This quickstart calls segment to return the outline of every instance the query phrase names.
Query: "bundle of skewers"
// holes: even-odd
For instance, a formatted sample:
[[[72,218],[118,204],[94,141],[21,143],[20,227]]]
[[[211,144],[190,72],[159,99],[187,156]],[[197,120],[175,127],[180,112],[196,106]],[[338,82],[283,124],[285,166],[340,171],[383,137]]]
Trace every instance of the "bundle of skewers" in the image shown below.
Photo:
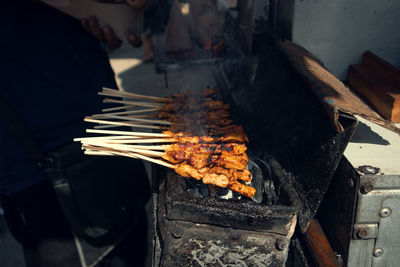
[[[248,139],[241,126],[235,125],[229,116],[229,105],[211,98],[215,93],[215,89],[207,89],[199,94],[186,93],[164,97],[147,96],[106,88],[98,94],[108,97],[103,102],[118,104],[118,107],[103,109],[103,113],[86,117],[85,121],[95,123],[94,129],[87,129],[88,133],[97,134],[96,136],[74,139],[82,143],[82,147],[87,155],[122,156],[145,160],[173,169],[180,175],[184,177],[191,177],[204,183],[232,190],[248,197],[253,197],[256,190],[248,185],[251,181],[251,175],[247,168],[248,158],[246,154]],[[123,131],[115,128],[124,126],[157,130],[161,132]]]

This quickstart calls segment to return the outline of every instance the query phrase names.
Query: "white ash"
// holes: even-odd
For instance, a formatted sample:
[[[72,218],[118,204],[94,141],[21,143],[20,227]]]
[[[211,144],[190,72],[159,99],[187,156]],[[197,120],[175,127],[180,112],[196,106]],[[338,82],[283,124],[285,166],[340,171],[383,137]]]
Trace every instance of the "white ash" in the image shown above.
[[[222,241],[218,240],[210,240],[206,242],[201,240],[191,239],[190,242],[195,243],[199,247],[191,252],[193,258],[199,265],[203,267],[210,266],[224,266],[229,267],[238,266],[269,266],[272,262],[272,258],[271,254],[267,254],[260,252],[256,251],[260,249],[258,247],[246,248],[242,246],[227,247],[222,245]]]

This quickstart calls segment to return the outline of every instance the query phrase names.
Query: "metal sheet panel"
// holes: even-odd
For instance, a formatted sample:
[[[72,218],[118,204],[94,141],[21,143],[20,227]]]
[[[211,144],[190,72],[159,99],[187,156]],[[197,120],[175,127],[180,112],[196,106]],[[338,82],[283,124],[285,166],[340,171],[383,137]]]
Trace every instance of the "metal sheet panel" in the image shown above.
[[[379,228],[374,250],[374,256],[372,262],[372,267],[395,266],[399,266],[400,262],[400,233],[399,229],[400,223],[400,195],[390,198],[385,199],[382,203],[381,209],[379,213],[380,215]]]
[[[379,212],[383,201],[388,198],[393,197],[400,196],[400,190],[374,190],[367,194],[359,194],[359,202],[357,210],[356,223],[377,223],[380,221]]]
[[[365,240],[351,240],[350,243],[348,261],[347,266],[352,267],[366,267],[371,266],[373,256],[373,252],[375,240],[373,239],[369,239]]]

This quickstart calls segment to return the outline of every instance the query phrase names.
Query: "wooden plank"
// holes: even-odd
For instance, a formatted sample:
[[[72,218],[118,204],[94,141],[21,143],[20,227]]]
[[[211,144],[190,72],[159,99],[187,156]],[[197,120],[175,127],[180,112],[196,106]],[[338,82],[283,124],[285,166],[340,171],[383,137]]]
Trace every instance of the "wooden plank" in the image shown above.
[[[400,93],[398,89],[386,83],[376,74],[371,70],[369,68],[362,65],[351,65],[349,72],[349,78],[348,80],[353,89],[358,93],[385,118],[394,122],[400,122]]]
[[[374,72],[383,80],[387,83],[394,87],[396,87],[399,91],[400,93],[400,69],[399,69],[387,62],[382,59],[371,52],[369,51],[368,51],[363,54],[363,59],[362,64],[367,67]]]

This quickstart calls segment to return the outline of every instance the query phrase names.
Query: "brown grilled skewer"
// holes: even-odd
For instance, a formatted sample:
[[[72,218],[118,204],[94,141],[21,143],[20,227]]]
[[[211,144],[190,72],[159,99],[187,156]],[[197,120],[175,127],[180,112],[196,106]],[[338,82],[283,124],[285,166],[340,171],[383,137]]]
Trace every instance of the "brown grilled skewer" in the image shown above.
[[[250,172],[246,169],[247,157],[245,154],[245,146],[233,151],[234,144],[230,143],[224,144],[196,144],[197,148],[187,142],[185,144],[177,143],[169,145],[159,146],[141,146],[129,145],[118,143],[119,139],[93,138],[83,138],[79,139],[82,143],[86,154],[95,155],[124,155],[130,157],[143,159],[160,165],[175,169],[177,173],[184,177],[192,177],[206,184],[212,184],[221,187],[226,187],[248,197],[253,197],[255,193],[255,189],[240,183],[236,180],[240,180],[248,182],[251,181]],[[185,155],[178,160],[179,157],[173,157],[170,152],[184,152]],[[214,162],[215,166],[210,166],[206,163],[212,163],[203,157],[209,158],[215,157]],[[236,156],[243,159],[236,166],[231,164],[235,162]],[[136,141],[152,142],[151,140],[160,141],[156,139],[144,139],[135,140]],[[192,164],[196,159],[202,161],[200,165]],[[221,155],[212,154],[216,149]],[[190,146],[186,151],[181,147]],[[226,166],[225,159],[230,165]],[[223,168],[230,167],[231,169]]]
[[[248,141],[242,127],[233,125],[233,121],[229,120],[229,106],[220,101],[194,98],[188,94],[176,95],[166,98],[147,96],[104,88],[100,95],[123,98],[123,100],[107,99],[103,102],[125,105],[124,106],[104,109],[102,114],[98,114],[85,118],[85,121],[99,124],[94,128],[103,128],[127,126],[155,129],[172,129],[175,133],[168,131],[161,133],[149,133],[114,131],[110,130],[88,129],[87,133],[108,134],[112,136],[79,138],[86,155],[115,155],[143,159],[167,167],[172,168],[183,177],[191,177],[201,181],[206,184],[210,184],[228,188],[248,197],[254,197],[255,189],[236,181],[241,180],[247,182],[251,181],[250,172],[246,169],[248,160],[244,143]],[[206,126],[212,134],[222,135],[221,137],[199,136],[193,136],[179,131],[188,129],[188,125],[202,125],[206,123],[211,124]],[[198,96],[205,97],[215,93],[215,89],[208,89]],[[136,145],[142,144],[158,143],[170,143],[167,145]],[[129,98],[149,101],[149,102],[125,100]],[[145,107],[142,109],[133,109],[137,107]]]

